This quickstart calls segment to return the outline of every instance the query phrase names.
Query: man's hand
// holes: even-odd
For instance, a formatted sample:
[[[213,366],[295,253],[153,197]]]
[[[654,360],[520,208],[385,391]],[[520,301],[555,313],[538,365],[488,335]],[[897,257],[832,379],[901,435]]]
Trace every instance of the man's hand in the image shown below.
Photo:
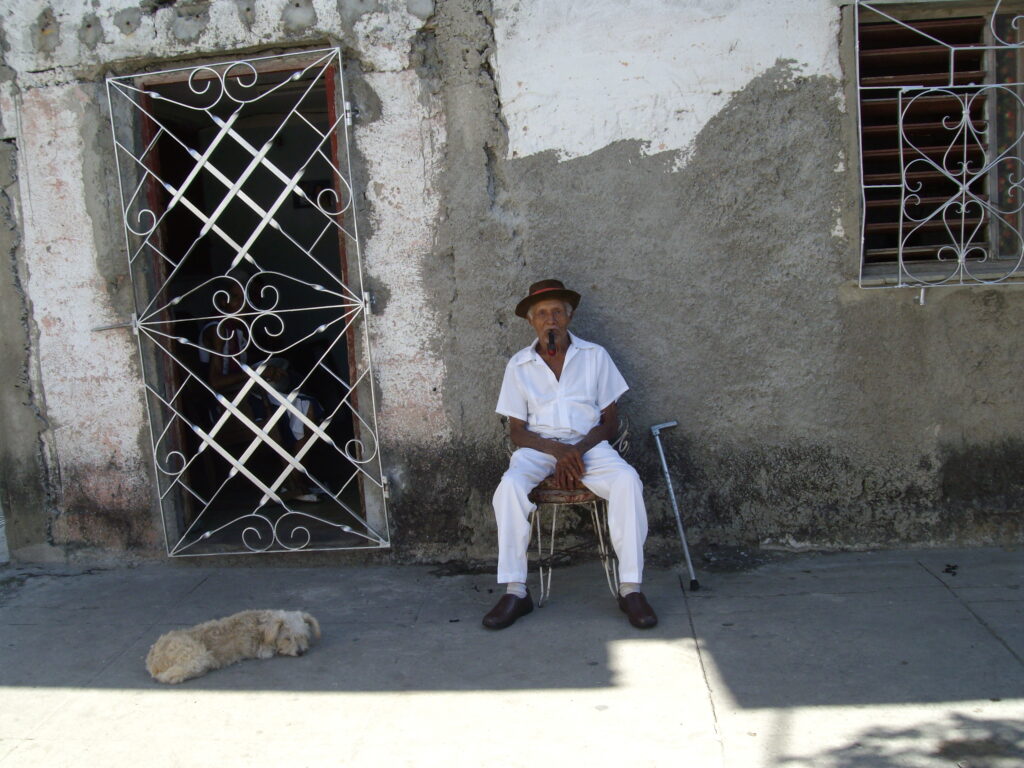
[[[584,487],[581,482],[586,470],[583,461],[583,454],[589,449],[583,441],[576,445],[565,444],[555,440],[542,437],[528,430],[524,421],[510,417],[510,440],[518,447],[529,447],[555,457],[556,463],[554,474],[557,487],[566,490],[576,490]],[[597,427],[590,432],[596,433]]]
[[[560,446],[552,452],[556,459],[556,464],[554,473],[556,482],[559,488],[567,490],[576,490],[582,488],[582,478],[585,473],[585,469],[581,453],[574,445],[556,444]]]

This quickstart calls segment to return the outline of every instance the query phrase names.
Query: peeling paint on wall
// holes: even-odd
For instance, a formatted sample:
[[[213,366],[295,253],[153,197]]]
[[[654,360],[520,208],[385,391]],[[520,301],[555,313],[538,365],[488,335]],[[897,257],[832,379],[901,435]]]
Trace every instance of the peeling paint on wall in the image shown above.
[[[67,161],[83,153],[78,125],[92,92],[79,86],[27,91],[21,102],[22,155],[28,167],[21,177],[28,293],[32,297],[35,321],[39,329],[38,361],[45,388],[51,438],[64,471],[64,504],[106,509],[148,509],[150,493],[137,437],[144,421],[132,339],[122,331],[100,335],[90,331],[93,326],[120,322],[104,299],[105,283],[96,271],[92,232],[94,224],[85,209],[86,192],[79,166]]]
[[[414,31],[421,21],[398,0],[386,4],[367,0],[206,0],[168,4],[140,3],[135,0],[106,0],[100,4],[87,0],[63,0],[60,4],[37,0],[29,0],[0,8],[0,20],[10,45],[4,57],[8,65],[18,71],[22,87],[38,87],[66,82],[106,62],[153,59],[300,42],[304,40],[323,42],[326,36],[359,44],[352,30],[364,15],[374,13],[386,6],[395,6],[383,12],[388,20],[380,34],[370,40],[364,54],[369,58],[408,55],[408,45],[391,39],[390,32],[394,25],[404,23]]]
[[[839,77],[837,43],[840,15],[837,6],[821,0],[701,0],[683,3],[652,0],[547,3],[495,0],[496,67],[503,115],[509,130],[509,157],[523,157],[553,149],[564,159],[589,154],[618,140],[643,140],[647,153],[686,149],[710,118],[751,80],[782,60],[792,60],[802,75]]]
[[[409,72],[368,74],[366,79],[380,100],[381,116],[357,132],[357,145],[367,164],[368,187],[366,191],[374,234],[365,248],[366,270],[374,283],[386,286],[389,298],[383,313],[371,316],[371,336],[381,395],[379,423],[384,444],[407,440],[428,445],[452,438],[442,405],[445,368],[435,338],[441,307],[432,304],[422,288],[422,261],[432,246],[432,224],[438,214],[437,200],[432,194],[444,144],[444,131],[437,112],[430,113],[417,99],[416,74]]]

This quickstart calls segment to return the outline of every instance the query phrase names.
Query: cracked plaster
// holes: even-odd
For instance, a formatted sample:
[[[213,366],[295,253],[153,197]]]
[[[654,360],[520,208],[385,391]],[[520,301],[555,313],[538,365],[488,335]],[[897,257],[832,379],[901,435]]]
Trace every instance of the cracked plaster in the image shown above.
[[[47,412],[52,439],[64,473],[74,472],[78,486],[65,488],[66,495],[91,499],[98,505],[120,508],[148,508],[149,492],[137,436],[144,419],[135,367],[133,341],[126,333],[95,334],[92,327],[121,321],[105,299],[104,283],[93,262],[80,256],[93,252],[92,222],[85,208],[86,186],[78,166],[64,164],[64,158],[80,156],[83,148],[78,125],[92,97],[91,89],[75,86],[31,91],[23,96],[21,107],[21,152],[25,165],[20,178],[24,212],[24,247],[28,278],[26,290],[34,306],[34,320],[39,329],[38,352],[40,375],[45,385]],[[128,469],[125,479],[112,479],[109,466]]]
[[[223,51],[258,48],[291,42],[335,40],[352,47],[356,53],[379,63],[381,69],[399,69],[406,66],[411,38],[419,27],[426,4],[420,1],[408,7],[406,0],[250,0],[213,0],[169,5],[148,10],[134,0],[107,0],[99,5],[88,0],[62,0],[61,4],[29,0],[0,8],[0,20],[10,45],[4,61],[18,73],[22,87],[40,87],[86,77],[108,62],[145,61]],[[82,24],[88,18],[93,27],[83,33]],[[367,14],[376,17],[372,23],[362,23]],[[64,28],[74,30],[75,34],[58,34]],[[360,25],[362,33],[353,32],[353,25]]]

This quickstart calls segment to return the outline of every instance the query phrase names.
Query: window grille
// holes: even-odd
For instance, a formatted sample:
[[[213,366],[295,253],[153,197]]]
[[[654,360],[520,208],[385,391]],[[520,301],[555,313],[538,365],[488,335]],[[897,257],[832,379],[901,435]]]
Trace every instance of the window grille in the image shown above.
[[[855,5],[863,210],[861,280],[862,286],[891,285],[918,287],[991,284],[1021,277],[1024,248],[1022,213],[1024,206],[1024,163],[1021,144],[1024,137],[1024,85],[1018,51],[1021,46],[1022,2],[938,2],[895,5],[862,0]]]

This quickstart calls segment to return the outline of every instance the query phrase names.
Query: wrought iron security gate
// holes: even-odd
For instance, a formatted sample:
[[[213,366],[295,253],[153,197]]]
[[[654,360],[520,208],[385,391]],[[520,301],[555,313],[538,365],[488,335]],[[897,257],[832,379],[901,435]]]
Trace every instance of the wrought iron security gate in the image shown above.
[[[171,556],[389,546],[385,479],[379,450],[366,323],[370,303],[363,287],[347,134],[351,111],[344,97],[338,48],[108,78],[107,89],[136,312],[132,325],[138,337],[167,550]],[[347,270],[346,254],[355,254],[354,273]]]

